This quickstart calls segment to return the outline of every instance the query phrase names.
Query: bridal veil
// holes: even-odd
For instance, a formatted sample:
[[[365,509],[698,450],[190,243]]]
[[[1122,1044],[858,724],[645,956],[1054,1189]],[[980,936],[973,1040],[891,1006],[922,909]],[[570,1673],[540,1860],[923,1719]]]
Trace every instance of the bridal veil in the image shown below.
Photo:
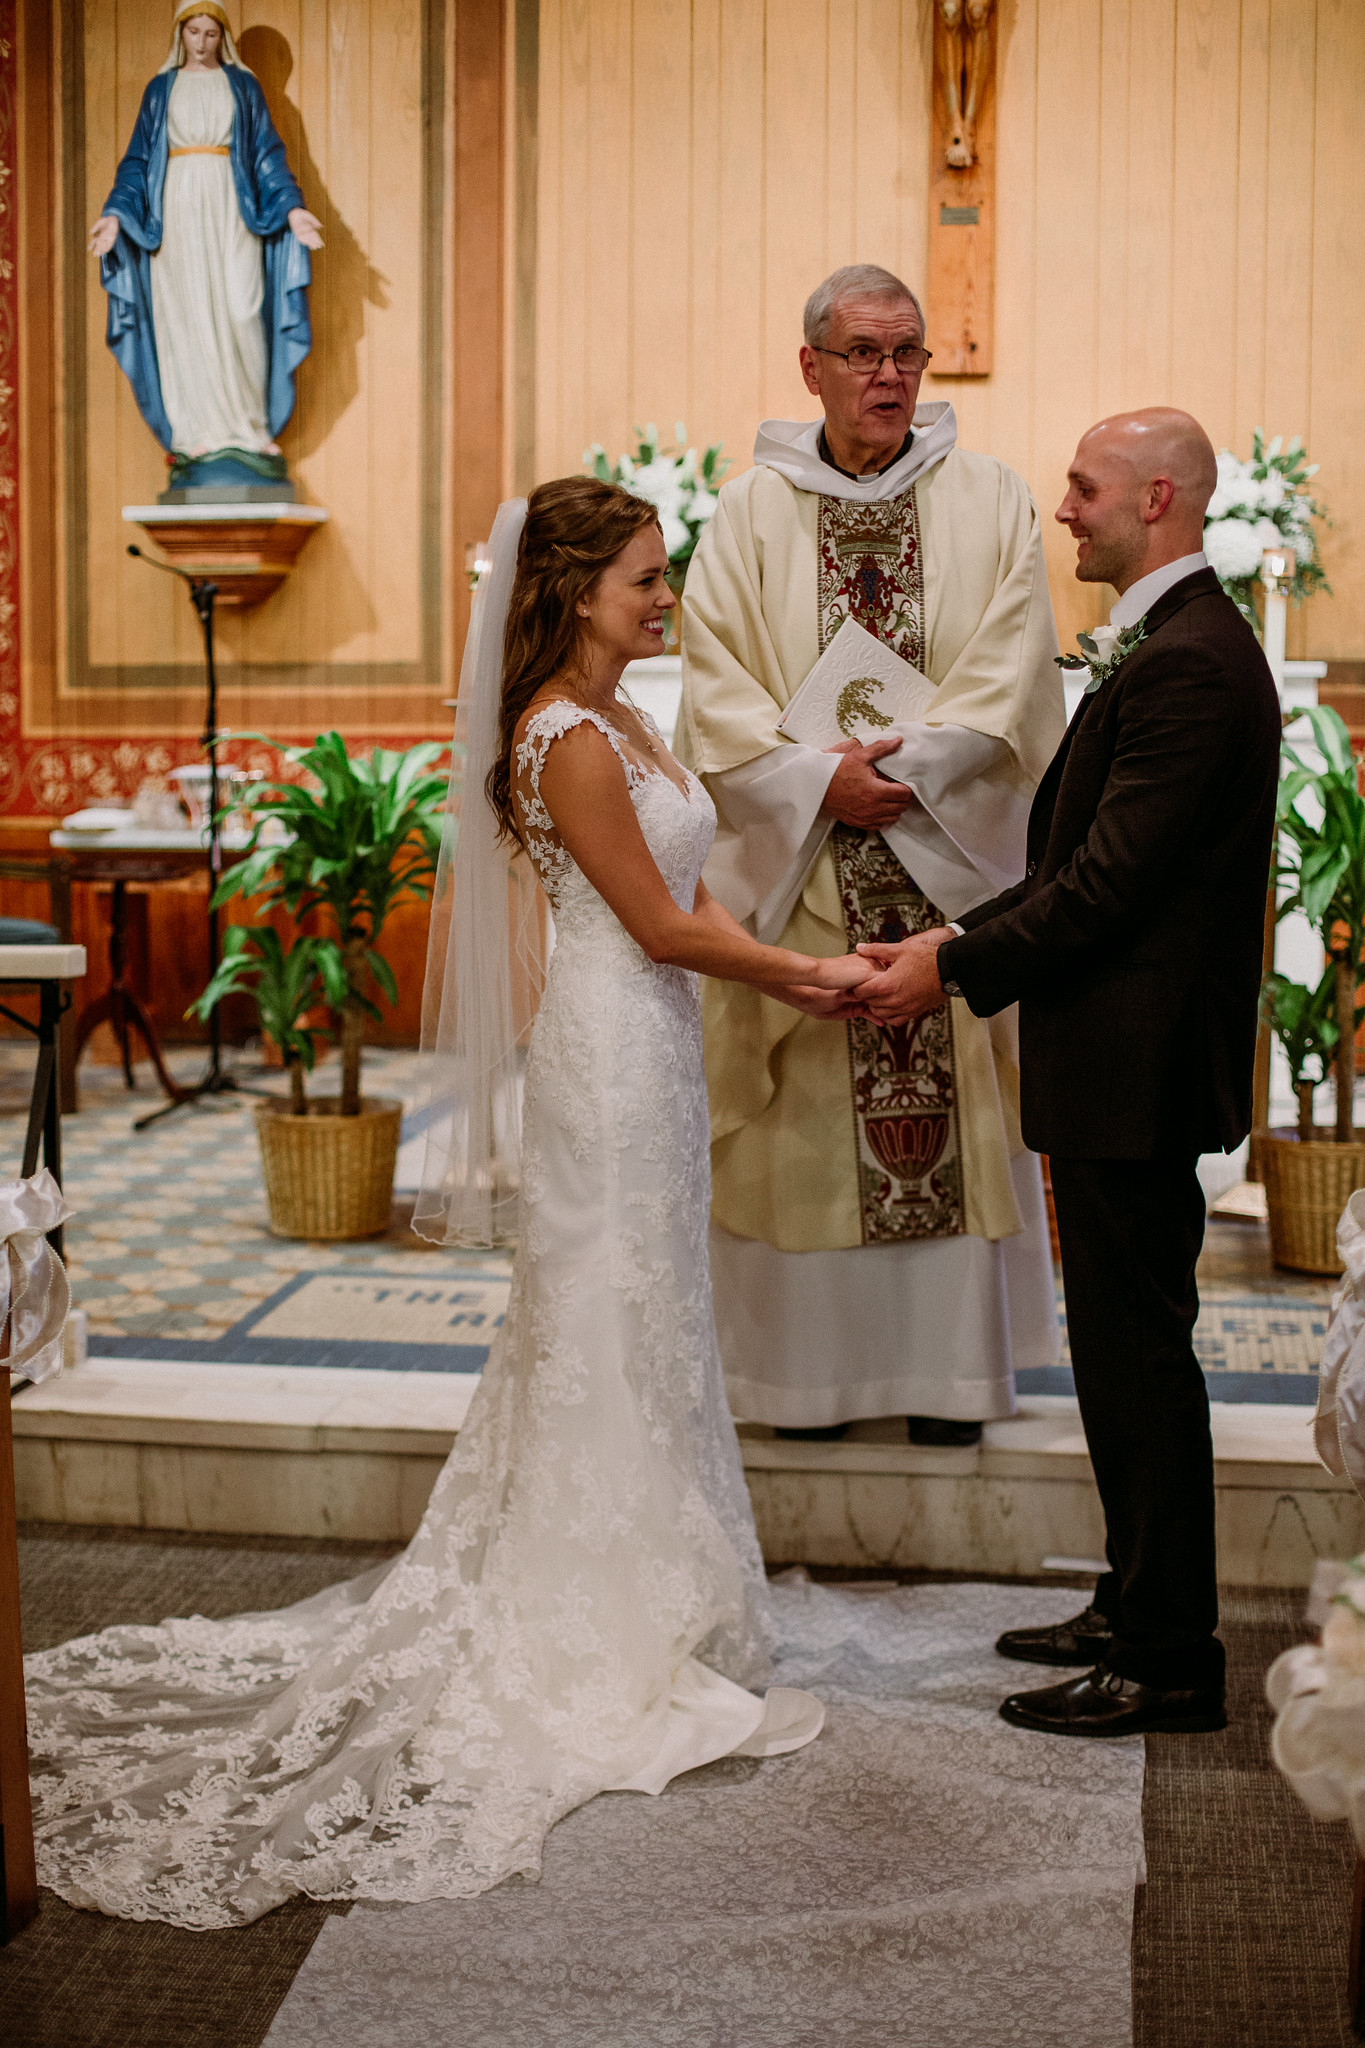
[[[413,1226],[420,1235],[449,1245],[488,1246],[507,1242],[515,1233],[521,1142],[521,1074],[523,1051],[541,990],[548,947],[548,918],[526,856],[500,839],[496,818],[482,791],[497,752],[506,620],[527,508],[524,498],[500,506],[474,596],[457,701],[451,785],[433,900],[422,1022],[424,1160]]]

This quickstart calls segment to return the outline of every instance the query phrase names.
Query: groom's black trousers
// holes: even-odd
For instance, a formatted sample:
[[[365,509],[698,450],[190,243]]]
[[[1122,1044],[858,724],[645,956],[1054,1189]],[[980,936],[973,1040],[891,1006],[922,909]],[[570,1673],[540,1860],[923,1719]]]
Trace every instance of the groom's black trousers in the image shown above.
[[[1108,1664],[1127,1678],[1168,1688],[1221,1682],[1224,1652],[1218,1643],[1213,1468],[1207,1389],[1191,1341],[1198,1308],[1195,1269],[1204,1234],[1205,1204],[1192,1156],[1137,1161],[1054,1158],[1050,1164],[1062,1263],[1072,1364],[1077,1395],[1108,1532],[1109,1572],[1097,1582],[1095,1603],[1115,1631]]]

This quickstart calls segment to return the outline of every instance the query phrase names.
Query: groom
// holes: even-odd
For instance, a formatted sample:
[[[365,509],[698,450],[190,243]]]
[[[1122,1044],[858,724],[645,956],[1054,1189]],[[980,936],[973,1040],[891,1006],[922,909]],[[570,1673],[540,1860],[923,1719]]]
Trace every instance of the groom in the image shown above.
[[[1190,1338],[1199,1308],[1194,1275],[1206,1214],[1195,1165],[1200,1152],[1233,1148],[1247,1135],[1280,731],[1277,694],[1254,635],[1204,560],[1201,530],[1217,472],[1212,444],[1190,415],[1161,407],[1106,419],[1081,438],[1057,515],[1078,541],[1077,577],[1118,591],[1109,629],[1098,628],[1087,693],[1038,789],[1030,817],[1025,880],[946,928],[895,945],[861,947],[884,970],[857,993],[880,1023],[904,1022],[959,994],[982,1017],[1019,1002],[1023,1138],[1050,1157],[1076,1390],[1107,1525],[1109,1567],[1084,1614],[1052,1628],[1009,1631],[996,1648],[1025,1663],[1088,1667],[1081,1677],[1007,1698],[1000,1712],[1023,1727],[1079,1737],[1224,1727],[1224,1654],[1217,1637],[1213,1463],[1206,1387]]]

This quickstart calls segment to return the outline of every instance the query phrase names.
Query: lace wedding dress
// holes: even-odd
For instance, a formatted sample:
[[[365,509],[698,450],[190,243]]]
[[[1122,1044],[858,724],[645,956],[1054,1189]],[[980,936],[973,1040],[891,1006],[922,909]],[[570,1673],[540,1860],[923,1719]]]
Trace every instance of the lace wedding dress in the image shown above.
[[[770,1650],[765,1581],[715,1345],[707,1264],[708,1128],[696,977],[649,961],[558,843],[538,790],[552,743],[584,718],[599,726],[619,754],[644,836],[676,902],[688,906],[714,831],[714,809],[694,777],[684,790],[631,757],[605,719],[557,702],[537,714],[518,753],[517,794],[529,849],[554,909],[557,940],[526,1066],[520,1237],[507,1320],[416,1537],[394,1563],[280,1612],[110,1628],[26,1662],[40,1879],[74,1905],[196,1928],[250,1921],[290,1896],[408,1901],[466,1896],[539,1869],[544,1836],[557,1819],[604,1790],[657,1792],[679,1772],[735,1752],[759,1756],[797,1748],[818,1732],[823,1710],[806,1692],[745,1690],[763,1678]]]

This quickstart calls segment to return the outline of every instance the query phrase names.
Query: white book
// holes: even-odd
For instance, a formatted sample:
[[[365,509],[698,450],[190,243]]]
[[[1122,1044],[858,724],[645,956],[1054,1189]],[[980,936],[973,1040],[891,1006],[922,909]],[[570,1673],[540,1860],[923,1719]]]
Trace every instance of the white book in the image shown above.
[[[864,744],[882,735],[890,725],[923,718],[937,691],[929,679],[850,618],[840,627],[778,720],[778,729],[797,742],[823,750],[850,738]]]

